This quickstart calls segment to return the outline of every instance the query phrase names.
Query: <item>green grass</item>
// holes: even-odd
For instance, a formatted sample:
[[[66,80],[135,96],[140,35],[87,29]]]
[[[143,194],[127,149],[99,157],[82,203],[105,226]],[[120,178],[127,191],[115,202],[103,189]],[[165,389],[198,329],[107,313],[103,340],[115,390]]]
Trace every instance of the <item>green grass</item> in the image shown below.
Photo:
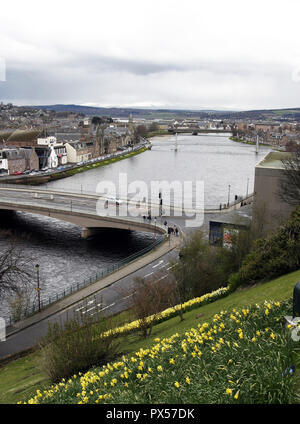
[[[146,134],[146,138],[150,138],[158,136],[166,135],[170,135],[171,137],[172,133],[166,130],[157,130],[155,131],[149,132]]]
[[[25,400],[32,395],[33,392],[49,385],[49,380],[46,374],[41,371],[38,366],[39,354],[40,353],[36,352],[13,361],[6,365],[0,368],[0,404],[13,404],[20,400],[21,401]]]
[[[265,283],[246,289],[240,289],[228,296],[206,305],[200,307],[184,314],[184,321],[181,323],[178,316],[154,326],[151,339],[143,340],[136,334],[132,334],[126,338],[122,344],[122,353],[127,354],[139,350],[141,347],[146,348],[153,344],[153,338],[157,337],[162,338],[169,337],[175,333],[182,334],[194,326],[205,321],[209,321],[214,315],[222,310],[230,310],[233,308],[239,308],[257,303],[262,303],[266,300],[276,300],[281,301],[292,297],[294,286],[300,278],[300,270],[294,272]],[[34,393],[49,383],[47,376],[38,369],[38,353],[34,353],[14,361],[0,368],[0,403],[16,403],[28,398]]]
[[[297,113],[300,113],[300,109],[298,108],[296,109],[290,109],[272,110],[270,111],[276,115],[281,115],[279,116],[285,115]]]

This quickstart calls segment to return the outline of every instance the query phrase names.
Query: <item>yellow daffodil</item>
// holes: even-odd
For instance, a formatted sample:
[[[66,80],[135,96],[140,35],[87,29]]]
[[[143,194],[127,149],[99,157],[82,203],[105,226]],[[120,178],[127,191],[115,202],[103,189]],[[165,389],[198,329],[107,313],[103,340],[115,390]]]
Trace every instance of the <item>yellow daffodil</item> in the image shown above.
[[[234,396],[234,400],[235,398],[237,400],[239,396],[239,391],[240,393],[239,389]]]

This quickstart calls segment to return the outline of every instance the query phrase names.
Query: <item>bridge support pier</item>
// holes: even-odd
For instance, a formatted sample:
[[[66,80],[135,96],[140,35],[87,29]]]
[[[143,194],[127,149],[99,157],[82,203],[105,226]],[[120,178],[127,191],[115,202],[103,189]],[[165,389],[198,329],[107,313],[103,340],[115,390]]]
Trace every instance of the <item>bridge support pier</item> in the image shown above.
[[[92,228],[84,227],[83,229],[82,227],[81,237],[84,239],[86,239],[94,235],[98,234],[101,230],[101,228]]]

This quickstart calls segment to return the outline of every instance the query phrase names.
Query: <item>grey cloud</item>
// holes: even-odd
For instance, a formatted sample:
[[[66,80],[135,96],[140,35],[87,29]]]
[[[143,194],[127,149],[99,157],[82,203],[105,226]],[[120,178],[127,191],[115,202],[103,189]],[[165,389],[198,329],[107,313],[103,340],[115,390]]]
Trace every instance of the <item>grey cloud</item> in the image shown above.
[[[240,62],[214,60],[208,61],[182,61],[179,59],[177,63],[171,61],[167,62],[164,61],[158,62],[134,59],[125,59],[113,57],[92,55],[79,55],[65,62],[65,66],[72,68],[84,68],[93,73],[112,72],[127,72],[134,75],[143,75],[158,74],[168,72],[190,72],[199,71],[211,74],[236,75],[245,76],[255,73],[272,74],[277,71],[281,71],[282,66],[275,64],[264,64]]]

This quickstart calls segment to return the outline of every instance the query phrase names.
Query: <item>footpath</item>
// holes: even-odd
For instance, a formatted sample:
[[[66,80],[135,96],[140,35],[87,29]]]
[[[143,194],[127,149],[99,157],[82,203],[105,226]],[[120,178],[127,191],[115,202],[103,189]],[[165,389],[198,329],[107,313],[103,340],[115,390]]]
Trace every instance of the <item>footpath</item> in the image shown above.
[[[56,302],[37,313],[21,321],[15,323],[6,329],[6,336],[8,337],[36,324],[41,321],[46,319],[73,306],[79,302],[96,294],[96,293],[133,273],[163,256],[170,251],[180,246],[183,240],[183,236],[181,232],[179,237],[172,235],[167,240],[163,242],[150,252],[136,259],[118,270],[74,293]]]

